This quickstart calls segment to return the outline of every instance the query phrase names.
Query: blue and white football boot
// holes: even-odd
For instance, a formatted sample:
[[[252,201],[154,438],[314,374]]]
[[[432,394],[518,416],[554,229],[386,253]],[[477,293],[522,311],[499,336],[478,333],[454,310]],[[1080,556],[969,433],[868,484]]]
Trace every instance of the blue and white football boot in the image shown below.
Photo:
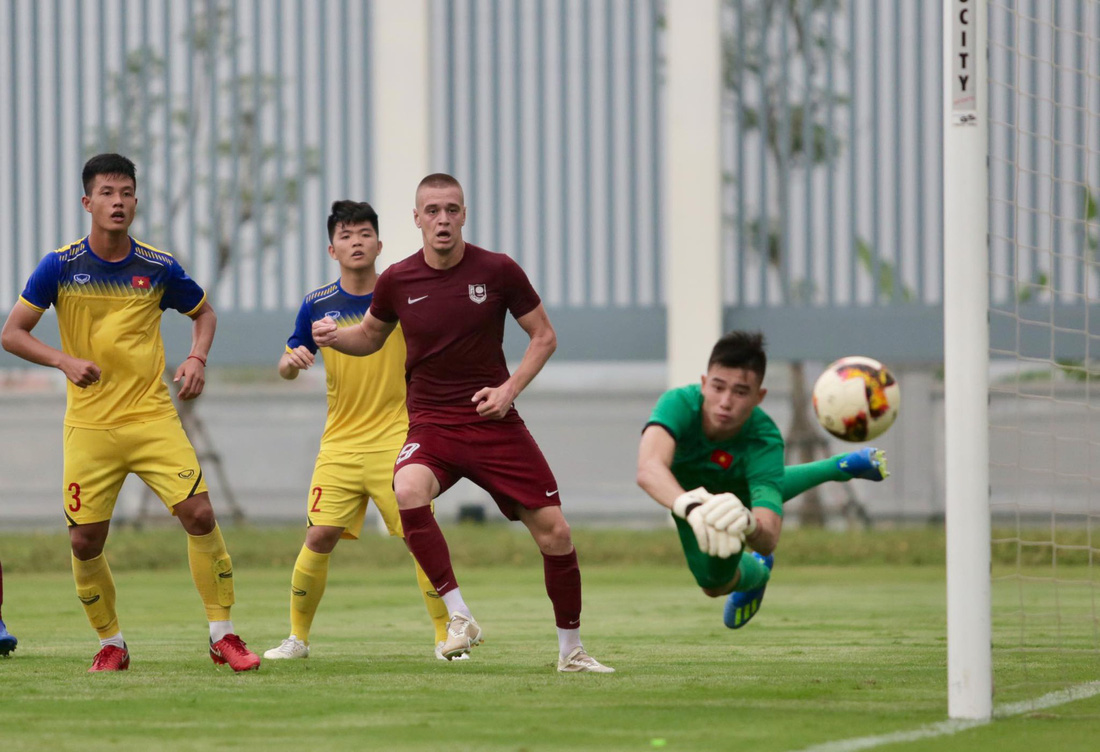
[[[3,621],[0,619],[0,656],[8,657],[10,652],[14,651],[18,642],[17,638],[13,635],[9,633]]]
[[[883,480],[889,476],[885,451],[872,447],[865,447],[856,451],[850,452],[840,458],[837,463],[838,468],[852,477],[866,480],[877,481]]]
[[[739,629],[749,622],[759,610],[763,599],[767,584],[749,591],[735,591],[729,594],[725,605],[723,619],[726,626],[731,629]],[[774,555],[763,556],[755,551],[750,554],[760,561],[771,571],[774,565]]]

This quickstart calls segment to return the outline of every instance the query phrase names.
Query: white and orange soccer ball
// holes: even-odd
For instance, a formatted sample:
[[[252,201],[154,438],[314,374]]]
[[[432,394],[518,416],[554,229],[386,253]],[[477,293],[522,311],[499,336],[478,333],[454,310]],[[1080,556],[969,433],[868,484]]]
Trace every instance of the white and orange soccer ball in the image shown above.
[[[856,442],[870,441],[884,433],[896,420],[900,403],[900,389],[892,373],[880,362],[869,357],[849,356],[840,359],[829,365],[818,378],[813,389],[813,406],[819,422],[830,434],[845,441]]]

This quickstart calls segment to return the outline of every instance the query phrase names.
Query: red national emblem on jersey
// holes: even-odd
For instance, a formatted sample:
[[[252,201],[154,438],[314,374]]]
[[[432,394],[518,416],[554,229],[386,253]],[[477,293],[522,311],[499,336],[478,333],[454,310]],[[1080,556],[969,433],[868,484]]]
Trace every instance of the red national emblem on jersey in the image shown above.
[[[151,285],[150,278],[146,276],[132,276],[132,288],[137,289],[150,289]]]
[[[732,455],[720,449],[716,449],[712,453],[710,460],[725,470],[729,469],[732,463],[733,459]]]
[[[484,302],[487,297],[487,290],[485,284],[469,284],[469,296],[472,301],[479,304]]]

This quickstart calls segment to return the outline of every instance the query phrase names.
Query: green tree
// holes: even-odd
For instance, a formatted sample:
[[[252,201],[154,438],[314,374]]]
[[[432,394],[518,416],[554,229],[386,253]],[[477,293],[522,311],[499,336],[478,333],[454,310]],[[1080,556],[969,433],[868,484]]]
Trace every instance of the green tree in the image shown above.
[[[143,167],[168,148],[174,164],[181,167],[171,183],[144,182],[142,192],[154,209],[149,212],[169,219],[151,228],[150,237],[183,257],[192,245],[180,235],[188,225],[181,220],[188,216],[194,237],[206,238],[215,248],[212,279],[202,281],[212,299],[236,263],[250,257],[260,264],[279,243],[279,235],[298,222],[299,195],[305,182],[321,173],[317,148],[308,144],[296,152],[264,134],[260,124],[271,119],[281,123],[278,90],[289,82],[266,72],[243,74],[217,62],[237,56],[245,45],[235,30],[234,6],[231,0],[210,0],[191,18],[183,35],[184,63],[194,74],[194,92],[171,101],[164,87],[166,59],[149,43],[127,51],[122,67],[107,74],[105,110],[119,114],[114,122],[106,123],[86,140],[86,154],[112,151],[135,156]],[[191,400],[180,404],[180,416],[203,464],[211,467],[236,521],[244,519],[215,446]],[[134,524],[140,527],[154,499],[146,490]],[[242,228],[252,225],[259,242],[244,244],[236,242]],[[277,167],[281,164],[294,165],[284,176]]]
[[[165,57],[149,43],[127,52],[122,68],[110,72],[106,83],[107,110],[119,113],[117,121],[105,125],[86,140],[86,151],[89,155],[108,150],[137,156],[143,164],[150,164],[167,146],[178,169],[172,184],[147,184],[141,191],[165,210],[158,213],[171,218],[172,234],[178,236],[185,224],[180,219],[191,215],[195,236],[208,239],[215,248],[214,278],[206,283],[212,296],[237,261],[250,255],[259,261],[279,243],[278,229],[285,230],[301,219],[297,215],[302,184],[320,174],[318,148],[307,144],[300,153],[263,133],[261,124],[267,120],[283,121],[283,113],[279,111],[278,90],[289,83],[272,73],[236,73],[217,61],[240,55],[244,40],[235,31],[231,0],[204,3],[181,34],[186,52],[181,70],[188,66],[195,75],[192,96],[178,96],[171,102],[164,88]],[[182,237],[167,237],[169,230],[164,223],[152,227],[152,237],[161,237],[166,247],[182,253],[190,249]],[[243,247],[235,241],[241,228],[254,225],[260,242]],[[294,167],[281,176],[276,165],[283,163]],[[212,107],[212,97],[231,106]]]
[[[757,133],[763,138],[770,175],[776,176],[757,216],[740,217],[746,231],[740,239],[740,252],[756,253],[776,272],[782,301],[794,303],[810,300],[816,291],[814,281],[793,279],[785,267],[786,248],[784,236],[790,200],[790,186],[797,171],[813,170],[831,165],[840,157],[844,144],[833,125],[833,118],[850,104],[846,96],[831,89],[825,71],[846,64],[848,57],[828,28],[830,16],[838,18],[843,9],[840,0],[727,0],[735,20],[734,30],[723,40],[724,82],[741,135]],[[786,432],[789,461],[807,462],[816,459],[829,449],[811,414],[803,361],[790,363],[792,421]],[[886,262],[874,258],[871,248],[860,238],[854,251],[860,267],[878,276],[881,290],[894,291],[895,270]],[[817,488],[804,494],[801,519],[804,524],[823,526],[825,513]],[[849,488],[845,511],[865,523],[868,519]],[[726,183],[737,184],[736,176],[726,175]]]
[[[1085,244],[1091,253],[1092,259],[1095,263],[1097,253],[1100,252],[1100,210],[1098,206],[1097,193],[1089,186],[1084,186],[1082,199],[1084,219],[1083,233],[1084,231]]]

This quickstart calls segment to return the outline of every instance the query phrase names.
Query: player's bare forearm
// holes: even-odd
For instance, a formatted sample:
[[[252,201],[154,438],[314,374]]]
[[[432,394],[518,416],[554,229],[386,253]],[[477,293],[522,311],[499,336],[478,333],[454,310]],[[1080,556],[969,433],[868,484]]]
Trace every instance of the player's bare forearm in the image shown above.
[[[46,344],[30,334],[40,315],[18,302],[11,312],[0,334],[0,342],[4,350],[33,363],[50,367],[59,367],[65,353]],[[27,325],[23,311],[27,311],[35,320]]]
[[[41,341],[33,335],[32,331],[42,316],[41,312],[31,309],[25,305],[17,302],[10,313],[0,334],[0,344],[6,351],[35,364],[57,368],[63,372],[70,381],[78,387],[83,388],[97,382],[101,375],[99,367],[91,361],[76,358]]]
[[[310,368],[315,363],[315,356],[309,349],[300,345],[292,350],[285,351],[280,360],[278,367],[278,372],[283,379],[290,380],[296,379],[300,371]]]
[[[300,369],[290,363],[288,359],[289,353],[284,353],[280,360],[278,366],[278,372],[281,378],[285,380],[292,380],[296,379],[300,371]]]
[[[476,411],[480,416],[493,419],[503,418],[509,413],[516,398],[541,370],[556,348],[556,335],[541,304],[534,310],[516,320],[530,337],[530,342],[519,365],[504,383],[496,386],[486,386],[477,391],[471,398],[476,404]]]
[[[367,356],[381,349],[388,337],[396,327],[397,321],[388,323],[372,317],[369,310],[360,324],[340,329],[332,318],[326,317],[313,323],[312,334],[315,343],[320,347],[330,347],[342,353],[357,356]]]
[[[639,466],[636,480],[638,485],[659,504],[671,510],[676,499],[685,492],[668,469],[656,463],[648,463]]]
[[[508,380],[513,392],[513,399],[525,389],[546,364],[556,349],[556,334],[551,330],[548,335],[542,335],[531,340],[520,363]]]
[[[746,538],[746,542],[757,552],[766,556],[774,552],[779,540],[782,526],[782,517],[769,509],[759,508],[752,511],[756,519],[757,525],[756,531]]]
[[[658,503],[671,510],[676,499],[685,492],[671,471],[671,465],[675,450],[675,442],[671,435],[661,426],[651,425],[644,430],[640,446],[636,479],[637,484]]]
[[[508,414],[516,397],[523,391],[540,371],[556,349],[556,334],[541,303],[533,310],[518,318],[517,321],[531,339],[519,365],[506,381],[500,385],[486,386],[477,391],[470,399],[476,403],[476,411],[480,416],[493,419],[500,419]]]
[[[383,346],[386,337],[375,332],[371,331],[361,325],[338,330],[335,342],[329,346],[342,353],[357,356],[365,356],[375,353]]]
[[[188,355],[178,367],[172,381],[180,384],[178,395],[181,400],[189,400],[198,397],[205,387],[205,374],[207,361],[216,329],[217,319],[215,312],[208,302],[204,302],[197,312],[191,315],[192,321],[192,345]]]
[[[192,345],[189,355],[195,356],[205,362],[208,357],[216,331],[217,321],[217,316],[209,302],[204,302],[200,310],[191,317],[193,322],[192,331]]]
[[[23,359],[36,364],[61,369],[66,356],[64,352],[48,345],[24,330],[9,331],[5,329],[3,334],[2,343],[5,350]]]
[[[557,348],[556,332],[551,324],[543,306],[541,304],[532,311],[517,319],[517,321],[531,339],[520,363],[507,381],[513,392],[513,398],[520,394],[543,368]]]

